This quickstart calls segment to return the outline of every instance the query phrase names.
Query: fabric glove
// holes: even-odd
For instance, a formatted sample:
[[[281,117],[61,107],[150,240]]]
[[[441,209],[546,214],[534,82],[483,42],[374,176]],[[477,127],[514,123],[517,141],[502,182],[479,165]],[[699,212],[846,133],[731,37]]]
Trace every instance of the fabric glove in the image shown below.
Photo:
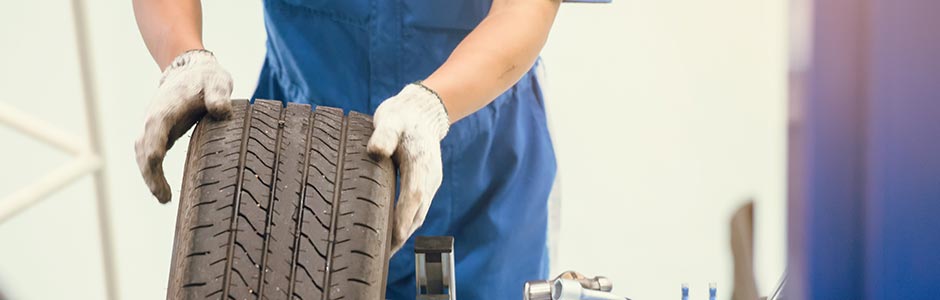
[[[232,112],[232,105],[230,99],[233,84],[230,74],[217,62],[213,54],[206,50],[190,50],[176,57],[164,72],[155,96],[152,101],[146,115],[144,131],[137,140],[135,144],[136,159],[143,178],[158,202],[165,203],[171,201],[172,193],[164,175],[162,164],[166,153],[178,138],[191,128],[207,111],[210,116],[220,119],[230,118]]]
[[[419,83],[408,85],[397,95],[386,100],[378,106],[373,118],[375,129],[368,145],[368,150],[371,154],[392,157],[398,165],[401,179],[400,194],[395,210],[392,231],[392,253],[397,252],[424,221],[432,200],[442,181],[442,173],[441,140],[446,136],[450,125],[448,115],[441,99],[435,92]]]

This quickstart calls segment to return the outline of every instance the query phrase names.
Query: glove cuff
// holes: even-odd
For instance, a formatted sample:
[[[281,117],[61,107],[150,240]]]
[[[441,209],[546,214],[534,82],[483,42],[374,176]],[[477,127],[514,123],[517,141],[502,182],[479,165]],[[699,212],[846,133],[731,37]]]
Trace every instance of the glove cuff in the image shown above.
[[[211,51],[203,49],[193,49],[184,52],[177,56],[167,67],[163,72],[160,82],[161,86],[167,76],[186,66],[188,66],[206,62],[215,62],[216,60],[214,55]]]
[[[444,138],[448,132],[450,125],[449,116],[441,98],[435,91],[424,85],[419,81],[406,86],[399,94],[402,98],[411,100],[419,113],[423,115],[422,119],[428,121],[428,127],[434,130],[440,141]]]

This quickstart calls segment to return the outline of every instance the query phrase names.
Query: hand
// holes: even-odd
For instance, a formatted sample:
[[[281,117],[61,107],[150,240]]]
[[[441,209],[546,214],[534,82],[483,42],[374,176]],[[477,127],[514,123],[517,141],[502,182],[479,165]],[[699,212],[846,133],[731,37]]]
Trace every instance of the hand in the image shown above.
[[[153,195],[162,203],[170,202],[172,193],[164,175],[162,164],[166,153],[177,139],[192,127],[195,122],[208,112],[213,117],[222,119],[229,118],[233,112],[230,97],[232,89],[232,80],[230,74],[220,66],[211,52],[204,50],[190,50],[176,57],[164,72],[160,84],[147,112],[144,131],[137,140],[135,144],[136,159],[142,175]]]
[[[423,223],[433,198],[442,181],[442,163],[440,143],[449,130],[449,120],[447,112],[441,100],[436,93],[419,83],[408,85],[397,95],[384,101],[377,109],[373,119],[375,130],[368,144],[368,150],[372,155],[392,156],[398,164],[401,177],[400,194],[395,211],[392,232],[392,253],[397,252],[407,240]]]

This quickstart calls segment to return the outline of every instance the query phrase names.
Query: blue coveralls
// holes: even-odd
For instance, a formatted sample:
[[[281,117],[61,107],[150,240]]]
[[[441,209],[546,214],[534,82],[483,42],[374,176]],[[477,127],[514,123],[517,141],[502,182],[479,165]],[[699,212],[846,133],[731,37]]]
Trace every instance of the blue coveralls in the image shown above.
[[[533,68],[517,84],[479,111],[455,123],[442,143],[443,165],[443,183],[435,196],[424,224],[414,235],[450,235],[455,237],[457,297],[462,300],[483,299],[487,300],[520,299],[524,281],[548,278],[547,229],[547,201],[556,170],[553,148],[547,129],[543,97]],[[338,107],[372,114],[381,101],[395,94],[408,83],[425,78],[441,65],[458,44],[487,14],[492,0],[264,0],[265,20],[268,36],[266,57],[254,97]],[[397,300],[415,300],[413,237],[390,261],[387,298]]]

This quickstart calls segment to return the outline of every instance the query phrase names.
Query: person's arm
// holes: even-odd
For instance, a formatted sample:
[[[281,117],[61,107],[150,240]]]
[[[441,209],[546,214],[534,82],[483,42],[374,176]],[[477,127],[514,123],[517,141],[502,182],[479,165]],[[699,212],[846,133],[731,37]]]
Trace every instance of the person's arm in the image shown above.
[[[165,69],[176,57],[186,51],[196,49],[203,49],[202,38],[202,16],[200,0],[133,0],[133,4],[135,15],[139,29],[149,51],[161,70]]]
[[[452,123],[482,108],[517,82],[533,65],[546,41],[551,27],[562,0],[494,0],[488,15],[459,45],[444,64],[422,83],[439,94],[447,110]]]
[[[144,120],[144,129],[135,143],[136,158],[142,177],[154,196],[162,203],[168,203],[172,197],[171,189],[165,178],[162,164],[166,153],[178,138],[194,125],[196,121],[206,114],[219,119],[230,118],[233,109],[230,99],[233,84],[231,76],[217,61],[213,53],[203,49],[201,1],[197,0],[134,0],[134,10],[140,32],[152,56],[163,72],[156,92]]]
[[[421,83],[409,84],[398,94],[382,102],[376,110],[373,119],[375,129],[368,143],[368,151],[374,155],[394,157],[399,165],[400,191],[393,218],[392,239],[392,252],[398,251],[423,223],[434,196],[443,179],[440,141],[448,134],[450,124],[482,108],[514,84],[531,68],[546,40],[561,0],[495,0],[488,15],[458,46],[444,64]]]

